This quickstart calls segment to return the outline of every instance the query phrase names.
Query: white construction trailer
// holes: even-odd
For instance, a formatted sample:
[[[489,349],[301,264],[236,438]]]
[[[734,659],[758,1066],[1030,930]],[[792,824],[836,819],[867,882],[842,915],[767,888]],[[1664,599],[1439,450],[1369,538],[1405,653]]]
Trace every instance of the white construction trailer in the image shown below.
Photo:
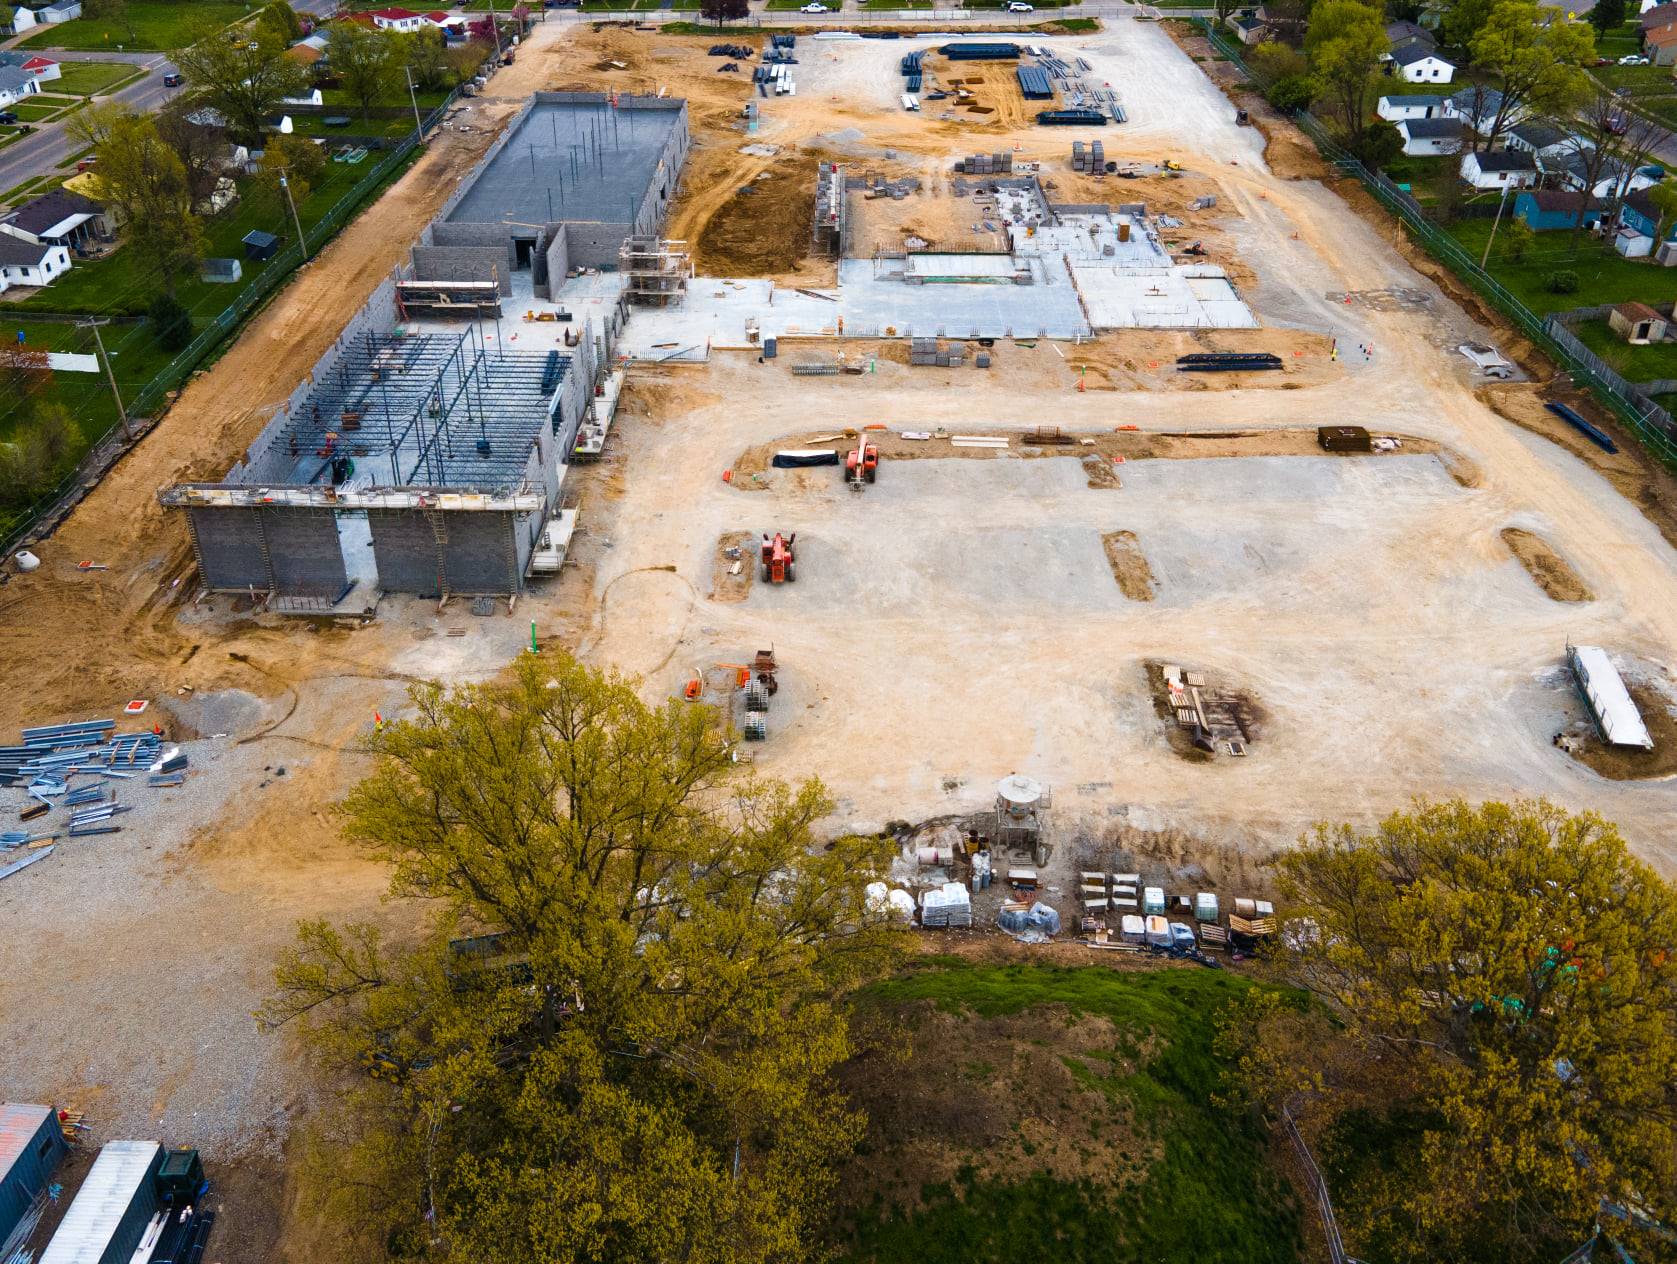
[[[1654,744],[1636,706],[1621,677],[1604,649],[1595,645],[1568,646],[1569,658],[1580,693],[1590,710],[1602,738],[1611,745],[1652,750]]]

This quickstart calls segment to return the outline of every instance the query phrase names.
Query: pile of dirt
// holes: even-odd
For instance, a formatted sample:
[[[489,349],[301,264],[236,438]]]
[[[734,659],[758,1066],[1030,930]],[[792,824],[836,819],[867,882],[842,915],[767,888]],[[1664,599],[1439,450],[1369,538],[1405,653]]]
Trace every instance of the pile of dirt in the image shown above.
[[[1677,716],[1673,712],[1673,700],[1664,692],[1651,684],[1626,677],[1625,684],[1654,744],[1651,750],[1607,745],[1591,724],[1584,735],[1571,737],[1570,754],[1603,778],[1619,781],[1666,779],[1677,775]]]
[[[1106,458],[1098,454],[1092,453],[1083,457],[1082,463],[1086,476],[1087,486],[1093,489],[1117,489],[1122,487],[1121,481],[1110,458]]]
[[[1105,533],[1102,537],[1103,546],[1114,576],[1122,592],[1130,600],[1146,602],[1154,600],[1155,579],[1135,533],[1126,529]]]
[[[753,553],[754,533],[744,531],[723,533],[718,542],[713,560],[711,600],[723,603],[737,603],[747,600],[756,568]]]
[[[1530,531],[1513,527],[1503,529],[1500,533],[1502,539],[1538,585],[1551,599],[1561,602],[1586,602],[1594,599],[1594,595],[1565,559],[1546,541]]]
[[[701,274],[720,276],[772,276],[796,271],[810,252],[816,181],[816,160],[794,150],[784,154],[742,184],[707,218],[694,239],[694,263]]]

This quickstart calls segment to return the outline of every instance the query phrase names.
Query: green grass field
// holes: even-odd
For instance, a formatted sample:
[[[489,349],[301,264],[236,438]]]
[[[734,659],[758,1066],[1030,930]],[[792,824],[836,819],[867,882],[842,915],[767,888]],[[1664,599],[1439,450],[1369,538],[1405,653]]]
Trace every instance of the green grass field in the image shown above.
[[[23,122],[40,122],[55,116],[65,108],[65,104],[53,103],[44,104],[31,101],[20,101],[7,108]]]
[[[125,62],[67,61],[61,63],[61,77],[50,82],[49,91],[63,95],[90,96],[106,93],[125,82],[138,78],[142,75],[141,69]]]
[[[1244,1119],[1211,1103],[1219,1071],[1211,1046],[1213,1015],[1250,985],[1231,971],[976,964],[956,957],[921,959],[867,994],[881,1017],[912,1037],[914,1047],[906,1061],[860,1059],[846,1068],[845,1085],[874,1119],[864,1148],[841,1179],[833,1233],[841,1258],[851,1264],[964,1264],[1038,1256],[1063,1264],[1144,1260],[1151,1264],[1200,1264],[1213,1260],[1260,1264],[1297,1264],[1302,1249],[1298,1212],[1288,1188],[1268,1164],[1265,1137]]]
[[[35,49],[105,50],[110,49],[166,51],[186,45],[200,24],[223,26],[255,13],[259,7],[229,0],[130,0],[128,11],[133,34],[124,23],[85,17],[66,23],[42,27],[26,36],[21,45]]]
[[[1539,233],[1523,261],[1516,263],[1509,259],[1501,232],[1488,262],[1491,274],[1528,307],[1539,314],[1578,307],[1641,300],[1655,305],[1670,300],[1671,272],[1645,260],[1624,260],[1606,244],[1581,233],[1576,254],[1572,253],[1570,232],[1560,230]],[[1476,262],[1481,257],[1493,223],[1488,219],[1471,219],[1448,225],[1442,230],[1462,245]],[[1572,294],[1553,294],[1544,287],[1548,278],[1561,269],[1577,272],[1581,287]]]

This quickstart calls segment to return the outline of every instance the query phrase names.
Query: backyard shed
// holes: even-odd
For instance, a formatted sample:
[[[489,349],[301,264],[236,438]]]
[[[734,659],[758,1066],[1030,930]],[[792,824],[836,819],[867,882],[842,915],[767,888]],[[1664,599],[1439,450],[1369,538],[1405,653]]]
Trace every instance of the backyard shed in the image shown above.
[[[1644,344],[1661,342],[1665,339],[1668,328],[1668,320],[1647,303],[1632,301],[1615,305],[1608,314],[1608,326],[1622,338],[1633,344]]]
[[[242,265],[238,259],[229,257],[210,257],[203,260],[200,266],[200,277],[204,282],[228,284],[237,283],[242,277]]]
[[[4,1240],[28,1211],[34,1201],[46,1187],[68,1148],[54,1109],[44,1105],[0,1103],[0,1240]]]
[[[1602,737],[1611,745],[1653,749],[1653,742],[1621,677],[1603,648],[1595,646],[1579,645],[1569,647],[1569,656],[1579,691],[1590,710]]]
[[[39,1264],[128,1264],[159,1205],[155,1178],[165,1153],[156,1142],[118,1139],[103,1146],[78,1193],[39,1260]]]
[[[259,230],[253,230],[242,238],[245,249],[245,259],[255,261],[266,261],[272,258],[278,249],[279,240],[276,235]]]

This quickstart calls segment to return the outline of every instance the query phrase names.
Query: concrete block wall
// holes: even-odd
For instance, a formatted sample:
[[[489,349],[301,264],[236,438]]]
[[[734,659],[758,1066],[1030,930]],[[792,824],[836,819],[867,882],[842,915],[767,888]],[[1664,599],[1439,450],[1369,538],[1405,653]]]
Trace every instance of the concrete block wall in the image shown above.
[[[501,295],[511,295],[511,274],[505,263],[506,251],[498,247],[468,246],[416,246],[411,249],[412,267],[411,279],[419,281],[497,281]]]
[[[566,225],[549,226],[547,233],[546,263],[548,282],[548,292],[545,297],[551,298],[553,292],[561,287],[571,265],[569,255],[569,231]]]
[[[617,268],[623,243],[632,233],[627,221],[590,222],[571,221],[564,224],[570,267]]]
[[[529,531],[529,520],[536,520],[538,532],[542,515],[468,511],[435,512],[445,537],[442,544],[444,576],[437,575],[438,542],[432,521],[423,510],[368,510],[368,517],[381,590],[436,597],[445,590],[458,595],[508,595],[520,592],[531,545],[524,537]]]
[[[504,271],[511,271],[516,263],[516,254],[513,242],[514,232],[508,225],[500,224],[449,223],[436,219],[423,235],[422,244],[433,248],[456,247],[495,249],[502,255],[501,266]]]
[[[253,591],[264,594],[270,588],[271,578],[263,548],[261,512],[259,508],[195,508],[187,511],[188,527],[200,565],[200,583],[212,591]]]
[[[295,506],[277,506],[261,509],[263,529],[267,538],[274,590],[281,595],[321,598],[332,601],[339,599],[349,587],[334,511],[330,509]]]
[[[457,512],[444,515],[447,532],[444,558],[449,592],[461,594],[511,594],[521,591],[523,572],[518,563],[518,548],[514,533],[519,514],[491,512]]]
[[[437,548],[431,525],[422,511],[369,509],[368,518],[380,588],[387,591],[402,592],[424,596],[440,596],[441,588],[436,562]]]

